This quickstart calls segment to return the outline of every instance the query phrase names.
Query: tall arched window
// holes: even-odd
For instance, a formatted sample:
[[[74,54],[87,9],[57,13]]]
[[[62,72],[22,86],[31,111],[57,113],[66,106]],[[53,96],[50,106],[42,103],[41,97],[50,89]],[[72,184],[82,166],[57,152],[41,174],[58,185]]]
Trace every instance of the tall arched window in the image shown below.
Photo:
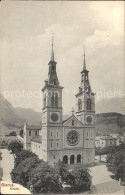
[[[74,155],[71,155],[70,158],[70,163],[71,165],[74,164]]]
[[[81,111],[82,109],[82,102],[80,98],[78,101],[78,111]]]
[[[54,106],[54,93],[53,91],[51,98],[51,106]]]
[[[55,93],[55,106],[58,107],[58,93]]]
[[[77,155],[77,163],[81,163],[81,155],[79,155],[81,154]]]
[[[91,110],[91,99],[87,99],[87,110]]]
[[[68,157],[65,155],[63,158],[63,162],[66,164],[68,164]]]
[[[58,107],[58,106],[59,100],[58,102],[59,98],[58,99],[59,96],[57,92],[55,94],[53,91],[51,98],[51,106],[55,107],[53,106]]]

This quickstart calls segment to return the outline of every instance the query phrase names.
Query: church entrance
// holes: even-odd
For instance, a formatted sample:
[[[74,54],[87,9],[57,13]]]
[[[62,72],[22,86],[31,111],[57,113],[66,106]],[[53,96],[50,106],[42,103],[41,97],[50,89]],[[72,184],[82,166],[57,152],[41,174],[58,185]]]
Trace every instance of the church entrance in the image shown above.
[[[71,165],[74,164],[74,155],[71,155],[70,158],[70,163]]]
[[[65,155],[63,158],[63,162],[66,164],[68,164],[68,157]]]

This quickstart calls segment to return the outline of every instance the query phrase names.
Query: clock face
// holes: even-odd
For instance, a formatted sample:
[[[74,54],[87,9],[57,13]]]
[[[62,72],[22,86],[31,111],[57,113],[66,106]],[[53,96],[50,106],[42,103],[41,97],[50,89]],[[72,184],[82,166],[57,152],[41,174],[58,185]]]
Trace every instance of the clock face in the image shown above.
[[[86,120],[87,120],[88,123],[92,123],[92,117],[91,116],[87,116]]]
[[[79,135],[77,131],[72,130],[72,131],[69,132],[67,136],[67,141],[68,145],[74,146],[78,144],[79,140]]]
[[[57,113],[52,113],[51,116],[51,120],[55,122],[59,119],[59,117]]]

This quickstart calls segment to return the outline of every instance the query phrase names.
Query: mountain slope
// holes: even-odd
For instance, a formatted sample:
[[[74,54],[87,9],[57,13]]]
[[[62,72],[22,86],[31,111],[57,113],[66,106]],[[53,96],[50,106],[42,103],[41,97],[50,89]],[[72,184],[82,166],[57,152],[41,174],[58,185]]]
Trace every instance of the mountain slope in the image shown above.
[[[28,123],[32,124],[36,124],[41,122],[42,118],[42,116],[40,112],[35,112],[35,111],[31,109],[23,108],[17,107],[19,108],[15,108],[16,112],[18,115],[20,117]]]
[[[0,108],[1,106],[0,115],[0,120],[5,124],[8,126],[14,126],[18,128],[22,127],[22,125],[23,125],[25,121],[18,115],[15,109],[10,102],[3,98],[2,94],[0,97]]]
[[[107,98],[105,98],[98,103],[96,105],[96,113],[104,113],[111,112],[115,112],[123,114],[125,114],[125,96],[123,97]]]

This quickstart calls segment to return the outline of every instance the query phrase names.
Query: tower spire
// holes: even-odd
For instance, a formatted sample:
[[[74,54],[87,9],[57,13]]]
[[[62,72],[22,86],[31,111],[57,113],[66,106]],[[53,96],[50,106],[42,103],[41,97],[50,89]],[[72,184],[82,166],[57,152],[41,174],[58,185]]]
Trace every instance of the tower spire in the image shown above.
[[[52,37],[52,46],[51,57],[51,61],[54,61],[54,55],[53,42],[53,35]]]
[[[83,70],[86,70],[86,66],[85,55],[85,44],[84,46],[84,59],[83,66]]]

